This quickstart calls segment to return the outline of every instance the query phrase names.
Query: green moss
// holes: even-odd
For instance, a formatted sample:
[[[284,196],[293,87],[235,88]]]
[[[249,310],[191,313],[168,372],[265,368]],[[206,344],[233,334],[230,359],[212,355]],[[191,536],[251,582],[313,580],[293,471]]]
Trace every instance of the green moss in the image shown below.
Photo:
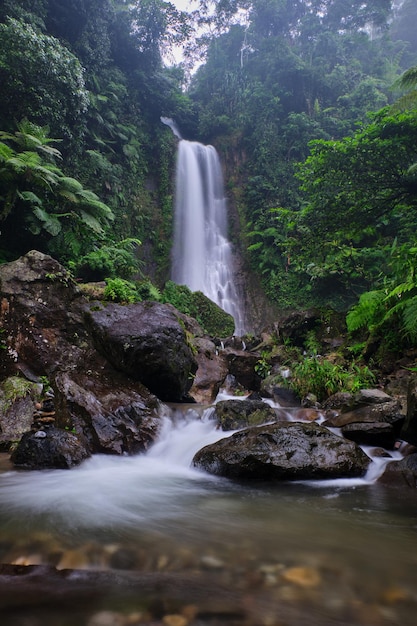
[[[233,317],[222,309],[208,298],[201,292],[193,292],[187,287],[183,285],[178,285],[171,281],[167,281],[165,288],[161,296],[163,302],[171,304],[183,313],[195,318],[199,323],[207,334],[214,337],[227,337],[233,335],[235,326]]]
[[[227,337],[234,334],[235,326],[233,317],[222,309],[208,298],[201,292],[193,292],[193,301],[198,313],[198,318],[203,327],[210,336]]]

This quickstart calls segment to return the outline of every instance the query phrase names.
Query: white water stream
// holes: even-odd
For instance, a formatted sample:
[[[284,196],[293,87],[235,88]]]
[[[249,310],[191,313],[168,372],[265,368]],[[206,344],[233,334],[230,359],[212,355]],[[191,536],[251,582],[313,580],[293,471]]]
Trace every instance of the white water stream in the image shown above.
[[[60,523],[72,527],[136,527],[183,516],[186,503],[193,497],[203,497],[213,489],[238,490],[233,484],[195,469],[191,465],[194,454],[203,447],[231,434],[217,429],[214,421],[210,420],[211,409],[206,409],[200,418],[199,412],[191,407],[184,412],[179,410],[172,412],[165,406],[165,416],[160,437],[147,453],[135,456],[116,457],[107,455],[96,455],[69,472],[65,470],[35,471],[30,472],[12,471],[1,474],[0,486],[0,509],[10,514],[22,512],[26,515],[48,517],[54,522],[60,517]],[[364,478],[311,481],[307,485],[318,487],[334,489],[372,484],[383,471],[388,459],[376,458]]]

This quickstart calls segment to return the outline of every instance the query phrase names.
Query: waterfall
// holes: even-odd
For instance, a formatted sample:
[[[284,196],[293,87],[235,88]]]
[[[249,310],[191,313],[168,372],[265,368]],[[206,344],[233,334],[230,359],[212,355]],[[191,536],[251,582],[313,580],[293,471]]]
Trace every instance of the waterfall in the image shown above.
[[[178,284],[186,285],[193,291],[201,291],[224,310],[232,315],[235,321],[235,333],[241,336],[244,332],[244,321],[243,304],[237,288],[234,273],[234,262],[231,245],[227,237],[228,219],[221,164],[217,153],[214,147],[196,142],[180,139],[178,149],[177,165],[174,234],[174,242],[172,254],[172,280]],[[172,120],[162,117],[161,121],[171,127],[175,135],[179,137],[178,129]]]

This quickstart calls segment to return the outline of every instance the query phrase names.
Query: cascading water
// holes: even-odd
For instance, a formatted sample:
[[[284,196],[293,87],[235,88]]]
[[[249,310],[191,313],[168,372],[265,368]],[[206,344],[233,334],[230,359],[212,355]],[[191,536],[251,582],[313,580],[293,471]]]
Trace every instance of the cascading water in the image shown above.
[[[227,237],[227,209],[221,165],[217,152],[213,146],[180,139],[178,150],[176,181],[176,191],[172,278],[175,283],[188,286],[192,291],[200,291],[226,311],[232,315],[235,321],[235,334],[242,335],[245,331],[243,304],[237,288],[233,268],[234,264],[231,245]],[[176,136],[180,137],[178,130],[171,119],[161,118],[164,123],[170,126]]]

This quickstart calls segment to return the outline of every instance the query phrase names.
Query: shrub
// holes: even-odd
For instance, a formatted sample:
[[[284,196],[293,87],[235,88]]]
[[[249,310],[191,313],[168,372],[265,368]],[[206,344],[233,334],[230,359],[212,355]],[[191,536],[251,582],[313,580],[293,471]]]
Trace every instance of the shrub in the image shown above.
[[[125,303],[132,303],[140,301],[140,298],[137,292],[135,284],[129,281],[119,278],[109,279],[106,280],[106,286],[104,292],[104,297],[106,300],[110,300],[114,302]]]
[[[315,356],[306,358],[293,366],[291,376],[287,381],[288,386],[296,392],[301,398],[306,396],[309,393],[313,393],[320,402],[335,393],[341,391],[355,391],[373,384],[375,380],[375,376],[369,368],[365,366],[359,366],[354,363],[350,364],[346,370],[341,365],[332,363],[326,359]]]

